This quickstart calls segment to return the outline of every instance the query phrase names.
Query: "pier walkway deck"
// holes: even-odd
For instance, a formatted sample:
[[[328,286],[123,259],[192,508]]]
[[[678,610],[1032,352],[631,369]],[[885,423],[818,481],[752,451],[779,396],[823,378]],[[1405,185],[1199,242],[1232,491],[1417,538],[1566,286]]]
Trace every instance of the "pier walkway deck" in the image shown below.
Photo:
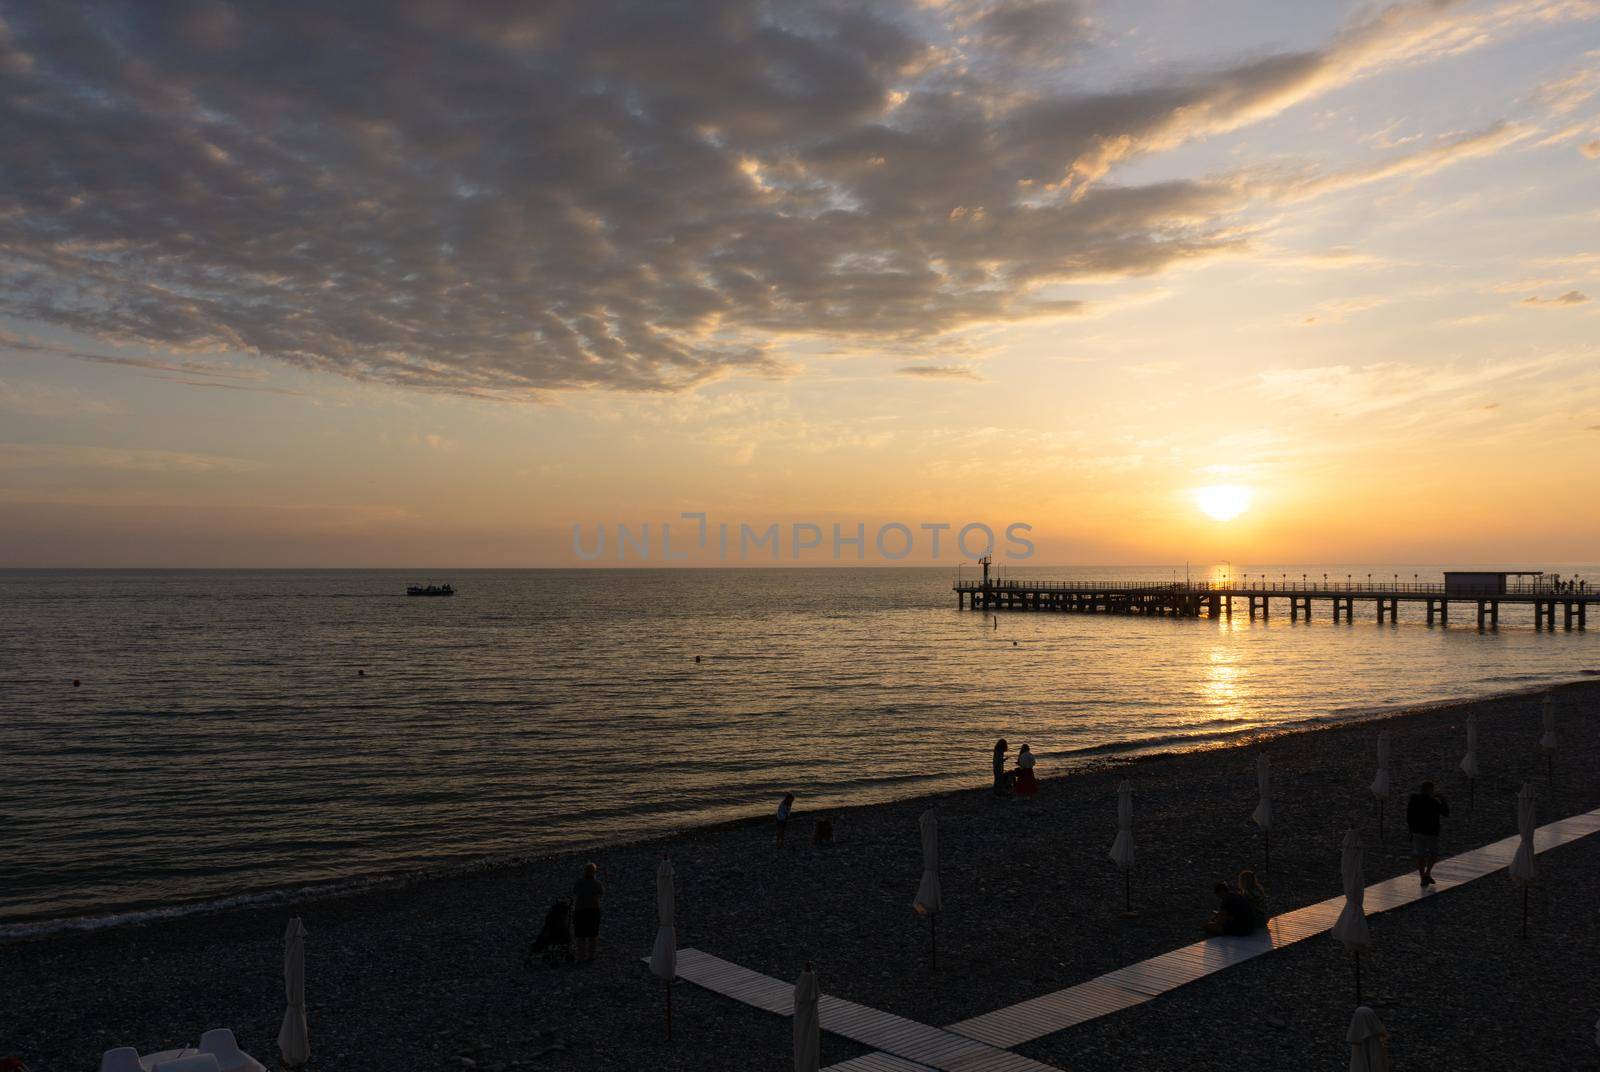
[[[1377,623],[1397,622],[1401,603],[1426,605],[1426,624],[1448,625],[1452,604],[1474,607],[1479,629],[1498,628],[1502,605],[1530,606],[1536,628],[1555,630],[1558,606],[1563,628],[1585,630],[1590,607],[1600,605],[1600,593],[1590,586],[1537,583],[1505,585],[1491,590],[1438,582],[1333,579],[1304,576],[1297,580],[1285,576],[1271,580],[1154,582],[1148,581],[1042,582],[1001,579],[955,583],[959,608],[987,611],[1043,611],[1171,615],[1183,617],[1233,617],[1236,600],[1244,602],[1250,618],[1269,618],[1274,606],[1287,602],[1291,621],[1312,620],[1314,602],[1330,605],[1332,622],[1353,621],[1357,601],[1375,604]]]

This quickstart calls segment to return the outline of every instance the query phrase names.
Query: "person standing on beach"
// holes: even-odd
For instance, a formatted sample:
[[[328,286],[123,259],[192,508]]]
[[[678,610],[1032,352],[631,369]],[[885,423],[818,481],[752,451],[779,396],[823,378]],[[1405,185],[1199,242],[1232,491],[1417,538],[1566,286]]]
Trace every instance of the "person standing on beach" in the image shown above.
[[[597,878],[597,865],[591,862],[584,865],[581,876],[574,884],[574,905],[572,917],[577,963],[592,963],[595,957],[600,919],[600,901],[604,888]]]
[[[1436,884],[1431,875],[1432,868],[1437,861],[1441,818],[1449,815],[1448,805],[1444,797],[1435,793],[1434,784],[1430,781],[1422,783],[1419,791],[1410,798],[1407,811],[1407,820],[1413,843],[1413,853],[1416,860],[1421,886],[1426,887]]]
[[[1003,738],[996,741],[993,751],[993,785],[995,795],[1004,795],[1006,778],[1005,763],[1005,758],[1008,751],[1008,742]]]
[[[776,840],[777,846],[781,848],[784,843],[787,824],[795,798],[794,794],[788,792],[782,799],[777,809],[776,816],[776,823],[777,831]]]

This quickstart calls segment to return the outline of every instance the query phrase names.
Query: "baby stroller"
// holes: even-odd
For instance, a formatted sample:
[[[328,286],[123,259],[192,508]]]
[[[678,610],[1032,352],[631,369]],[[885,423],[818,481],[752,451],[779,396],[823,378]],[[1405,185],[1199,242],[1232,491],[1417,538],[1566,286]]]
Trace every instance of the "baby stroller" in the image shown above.
[[[536,954],[547,966],[557,966],[564,961],[569,964],[574,962],[570,903],[564,900],[551,903],[542,928],[525,955],[524,967],[532,967]]]

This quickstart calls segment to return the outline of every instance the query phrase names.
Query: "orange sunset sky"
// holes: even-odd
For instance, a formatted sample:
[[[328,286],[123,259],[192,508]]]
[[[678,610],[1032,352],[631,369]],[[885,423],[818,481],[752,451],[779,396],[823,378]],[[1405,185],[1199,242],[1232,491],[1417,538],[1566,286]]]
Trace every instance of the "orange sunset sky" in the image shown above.
[[[1540,565],[1600,559],[1600,3],[1572,0],[1372,4],[900,2],[869,5],[706,3],[681,7],[397,5],[379,14],[236,13],[200,2],[147,22],[91,23],[65,11],[0,12],[0,566],[576,566],[571,526],[675,522],[687,510],[732,523],[1030,523],[1038,563],[1479,562]]]

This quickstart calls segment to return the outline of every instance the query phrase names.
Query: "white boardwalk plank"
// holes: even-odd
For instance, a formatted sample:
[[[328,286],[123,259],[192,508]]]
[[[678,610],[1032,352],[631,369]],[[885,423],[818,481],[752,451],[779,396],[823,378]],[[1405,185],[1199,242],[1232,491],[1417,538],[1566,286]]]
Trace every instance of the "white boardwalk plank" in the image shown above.
[[[819,997],[820,1027],[881,1051],[856,1060],[866,1063],[849,1065],[856,1072],[916,1072],[925,1068],[940,1072],[1050,1072],[1051,1067],[961,1034],[929,1026],[829,995]],[[678,951],[678,978],[754,1006],[785,1016],[793,1016],[793,986],[696,949],[691,948]],[[877,1061],[883,1055],[900,1064]]]

